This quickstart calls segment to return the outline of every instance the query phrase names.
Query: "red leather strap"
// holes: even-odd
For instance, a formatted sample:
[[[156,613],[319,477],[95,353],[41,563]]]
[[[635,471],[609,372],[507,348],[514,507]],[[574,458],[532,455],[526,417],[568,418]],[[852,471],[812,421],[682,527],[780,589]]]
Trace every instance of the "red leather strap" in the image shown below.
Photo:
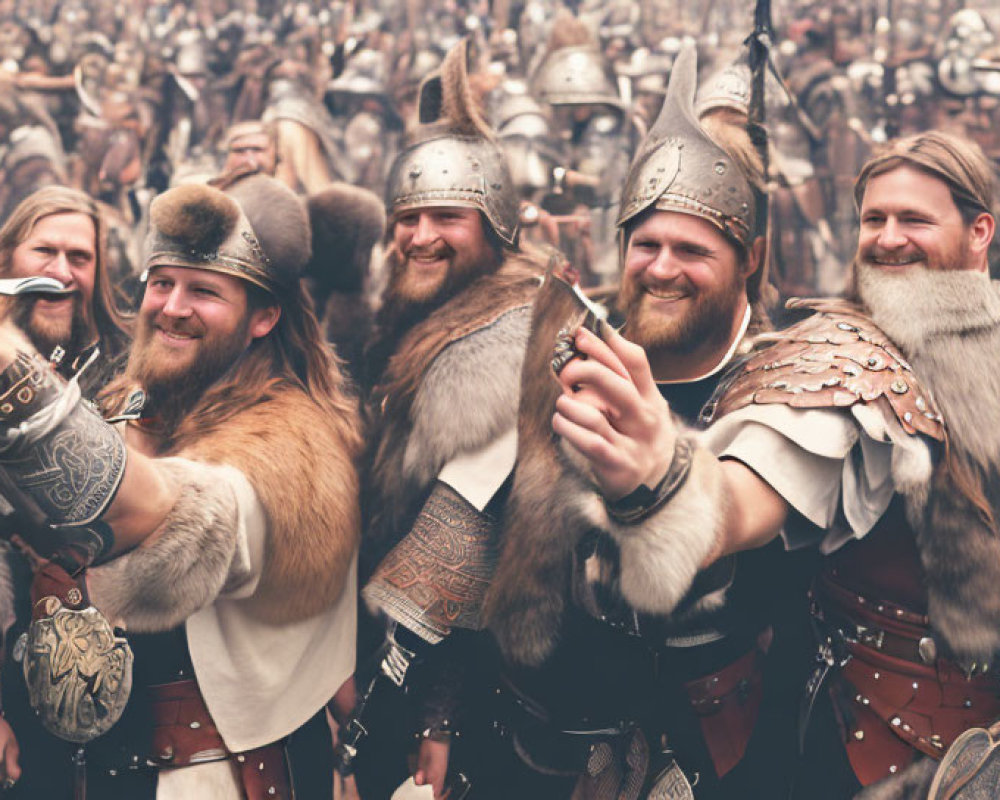
[[[293,795],[283,742],[276,742],[256,749],[234,754],[227,749],[210,715],[195,679],[151,686],[154,727],[151,762],[163,768],[172,768],[213,761],[232,760],[241,778],[245,799],[250,800],[292,800]]]

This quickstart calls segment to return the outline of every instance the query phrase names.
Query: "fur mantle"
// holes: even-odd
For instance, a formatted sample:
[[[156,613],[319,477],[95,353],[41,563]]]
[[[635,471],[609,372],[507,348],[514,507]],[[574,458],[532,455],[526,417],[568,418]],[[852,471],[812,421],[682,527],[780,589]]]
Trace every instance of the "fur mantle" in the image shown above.
[[[1000,426],[1000,289],[977,273],[937,274],[907,290],[907,303],[874,302],[872,319],[899,344],[944,417],[948,443],[927,486],[903,490],[926,577],[931,623],[949,650],[961,663],[992,663],[1000,652]],[[920,316],[897,313],[900,307],[913,309],[915,298]]]
[[[223,466],[239,469],[253,488],[267,517],[263,572],[252,599],[256,616],[276,625],[305,619],[326,610],[339,598],[360,538],[359,481],[356,467],[358,422],[354,413],[331,419],[298,387],[280,382],[269,389],[261,400],[233,414],[223,424],[160,454],[184,459],[163,458],[158,460],[168,478],[178,487],[178,499],[158,532],[145,544],[87,573],[100,607],[135,630],[158,631],[174,627],[200,608],[213,602],[224,587],[236,546],[236,500],[216,468]]]
[[[239,412],[217,428],[172,454],[211,464],[225,464],[239,469],[248,479],[265,509],[269,523],[262,580],[254,596],[263,618],[276,624],[307,618],[331,606],[339,597],[359,540],[360,528],[358,501],[359,483],[355,462],[356,417],[331,419],[298,387],[279,384],[258,403]]]
[[[534,256],[510,256],[496,273],[479,279],[411,328],[400,341],[369,401],[370,412],[374,416],[364,502],[366,509],[364,571],[373,567],[406,532],[442,467],[455,456],[480,448],[515,424],[521,367],[532,305],[544,266]]]

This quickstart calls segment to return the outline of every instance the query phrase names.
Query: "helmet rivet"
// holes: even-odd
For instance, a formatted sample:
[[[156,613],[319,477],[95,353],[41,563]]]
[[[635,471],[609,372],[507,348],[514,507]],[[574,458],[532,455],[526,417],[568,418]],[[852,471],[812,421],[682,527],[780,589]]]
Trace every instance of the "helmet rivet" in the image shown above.
[[[411,178],[415,178],[419,177],[422,173],[421,168],[415,166],[410,169],[409,175]]]
[[[725,162],[719,161],[714,164],[714,170],[717,174],[721,175],[725,173],[727,168]]]

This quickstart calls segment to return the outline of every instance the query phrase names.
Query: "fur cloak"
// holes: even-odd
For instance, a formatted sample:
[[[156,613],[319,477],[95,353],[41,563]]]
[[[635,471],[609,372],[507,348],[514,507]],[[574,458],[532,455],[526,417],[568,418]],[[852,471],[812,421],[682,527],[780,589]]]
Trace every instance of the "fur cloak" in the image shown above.
[[[163,454],[180,458],[162,460],[175,483],[182,487],[177,503],[156,535],[148,543],[88,574],[101,607],[112,618],[122,617],[132,630],[155,631],[169,629],[209,602],[222,590],[235,544],[235,497],[211,465],[235,467],[248,479],[265,511],[268,523],[263,573],[253,598],[262,619],[278,624],[305,619],[330,607],[339,598],[359,540],[358,477],[354,462],[358,421],[353,415],[331,420],[299,387],[284,384],[272,388],[262,401],[238,412],[216,428]]]
[[[904,350],[921,382],[931,393],[946,422],[947,448],[927,481],[902,487],[926,578],[929,619],[947,654],[964,666],[989,664],[992,673],[1000,648],[1000,431],[995,421],[1000,420],[1000,285],[974,273],[955,272],[918,276],[906,291],[908,303],[898,302],[902,286],[879,286],[879,276],[869,276],[866,299],[885,299],[874,304],[871,317]],[[935,770],[926,755],[897,775],[870,786],[858,796],[870,800],[893,800],[926,795]]]
[[[544,266],[533,254],[508,255],[498,271],[478,279],[408,330],[399,341],[372,393],[369,407],[374,418],[365,488],[366,527],[363,548],[363,578],[410,529],[442,467],[457,455],[476,451],[516,424],[521,366],[530,322],[530,307],[539,286]]]

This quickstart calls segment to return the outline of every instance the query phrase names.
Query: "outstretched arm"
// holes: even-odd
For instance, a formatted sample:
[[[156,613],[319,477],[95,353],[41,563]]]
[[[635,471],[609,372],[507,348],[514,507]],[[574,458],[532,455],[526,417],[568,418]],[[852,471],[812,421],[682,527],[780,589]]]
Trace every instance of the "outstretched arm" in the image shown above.
[[[586,459],[606,501],[613,503],[629,496],[641,486],[655,489],[667,475],[675,458],[680,432],[667,403],[656,386],[644,350],[609,329],[606,341],[583,328],[576,335],[576,349],[585,357],[572,359],[558,375],[564,393],[558,398],[552,429]],[[722,495],[726,500],[724,517],[703,567],[724,555],[764,545],[778,534],[787,516],[787,503],[767,483],[739,461],[726,460],[717,463],[723,484]]]

